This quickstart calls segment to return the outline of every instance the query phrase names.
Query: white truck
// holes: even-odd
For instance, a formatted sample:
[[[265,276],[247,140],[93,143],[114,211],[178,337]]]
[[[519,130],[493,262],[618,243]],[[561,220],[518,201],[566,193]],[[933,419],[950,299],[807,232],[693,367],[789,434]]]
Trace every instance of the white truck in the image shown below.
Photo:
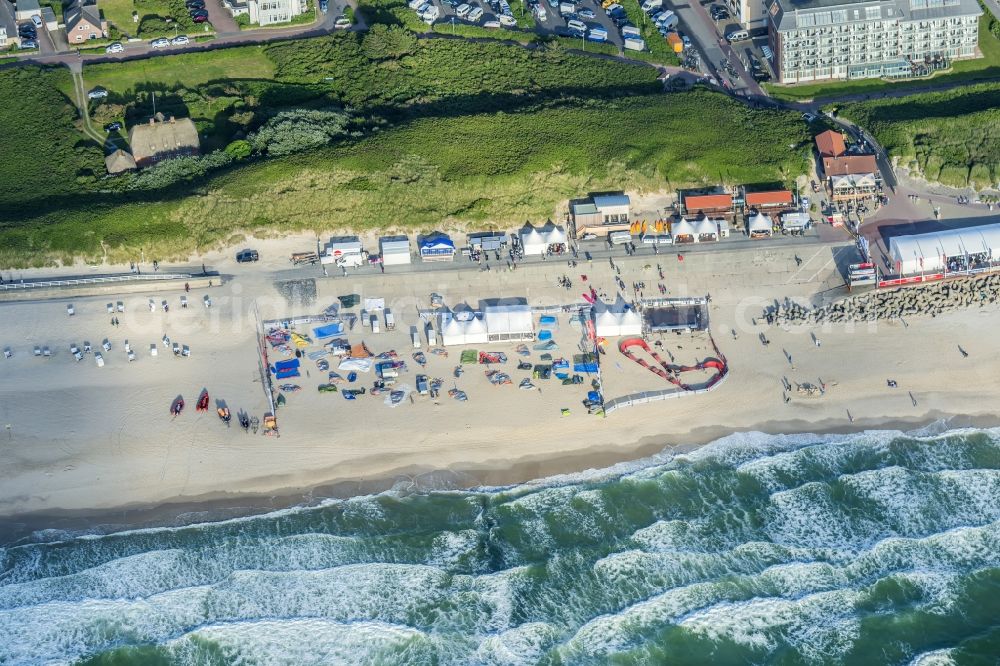
[[[626,25],[621,28],[621,34],[624,39],[633,38],[637,39],[641,39],[641,31],[636,26],[630,25]]]
[[[373,335],[380,333],[380,326],[377,314],[372,314],[370,317],[370,323]]]
[[[395,321],[393,313],[387,308],[384,310],[385,326],[387,331],[391,331],[395,329]]]
[[[631,242],[632,238],[631,234],[627,231],[614,231],[609,234],[608,239],[611,245],[625,244]]]
[[[575,4],[571,2],[561,2],[559,6],[560,15],[566,17],[575,14],[576,10]]]
[[[423,22],[429,25],[434,23],[434,21],[438,19],[440,15],[440,9],[436,5],[432,5],[423,12],[420,16]]]

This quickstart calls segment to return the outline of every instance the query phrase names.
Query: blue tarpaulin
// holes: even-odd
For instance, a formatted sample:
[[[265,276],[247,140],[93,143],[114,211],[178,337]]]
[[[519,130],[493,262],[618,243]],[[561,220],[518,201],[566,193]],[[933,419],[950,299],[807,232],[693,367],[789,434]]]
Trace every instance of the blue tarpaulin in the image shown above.
[[[295,358],[276,362],[274,366],[274,372],[281,372],[286,370],[295,369],[299,367],[300,363],[299,359]]]
[[[538,334],[538,339],[541,341],[550,340],[552,337],[552,331],[545,329],[541,329]]]
[[[344,330],[344,326],[342,322],[336,322],[320,327],[314,328],[313,331],[314,337],[320,339],[330,337],[341,334]]]
[[[542,315],[540,318],[540,324],[543,326],[547,326],[551,327],[557,325],[557,320],[555,316],[549,315]]]

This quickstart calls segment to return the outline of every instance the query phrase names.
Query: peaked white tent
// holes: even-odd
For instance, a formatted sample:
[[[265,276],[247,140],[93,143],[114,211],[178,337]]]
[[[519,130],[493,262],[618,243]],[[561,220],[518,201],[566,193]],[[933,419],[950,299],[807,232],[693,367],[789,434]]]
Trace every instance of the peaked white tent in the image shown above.
[[[446,346],[482,344],[487,342],[487,330],[482,318],[475,316],[465,320],[458,319],[450,312],[441,313],[440,323],[441,339],[442,344]]]
[[[714,241],[718,240],[718,228],[715,222],[706,218],[702,218],[696,222],[694,226],[696,235],[696,239],[700,242],[705,241]]]
[[[628,306],[620,296],[614,304],[606,304],[600,301],[595,304],[593,311],[595,334],[599,337],[617,337],[641,335],[642,329],[642,321],[638,312]]]
[[[671,223],[671,233],[674,243],[685,243],[698,242],[698,238],[696,230],[694,226],[684,218],[679,218],[678,220]]]
[[[747,223],[748,227],[748,232],[751,238],[755,237],[772,236],[772,224],[771,219],[767,216],[758,212],[750,216]]]
[[[537,228],[530,224],[526,224],[520,234],[523,252],[527,256],[544,254],[550,245],[565,244],[568,239],[564,229],[553,224],[547,224],[542,227]]]

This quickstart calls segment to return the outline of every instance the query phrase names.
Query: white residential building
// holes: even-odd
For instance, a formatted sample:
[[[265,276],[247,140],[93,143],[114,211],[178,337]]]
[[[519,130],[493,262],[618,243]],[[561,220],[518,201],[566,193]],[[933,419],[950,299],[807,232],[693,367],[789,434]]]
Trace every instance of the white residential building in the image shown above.
[[[284,23],[305,12],[307,7],[305,0],[248,0],[250,23],[262,26]]]
[[[19,45],[20,43],[15,16],[15,12],[13,4],[7,0],[0,0],[0,48],[6,49],[13,45]]]
[[[778,82],[793,83],[835,79],[904,78],[912,76],[922,67],[930,68],[941,62],[978,57],[978,20],[983,12],[976,0],[884,0],[880,1],[820,0],[768,0],[768,35]]]
[[[728,0],[727,4],[734,19],[747,29],[762,28],[766,26],[767,11],[766,0]]]

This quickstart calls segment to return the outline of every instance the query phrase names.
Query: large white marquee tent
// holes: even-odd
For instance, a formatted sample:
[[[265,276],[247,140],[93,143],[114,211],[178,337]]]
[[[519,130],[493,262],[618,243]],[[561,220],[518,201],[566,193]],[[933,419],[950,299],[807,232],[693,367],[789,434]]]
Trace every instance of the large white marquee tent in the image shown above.
[[[984,255],[992,261],[1000,257],[1000,223],[890,238],[889,244],[889,254],[898,272],[902,275],[908,275],[925,272],[936,272],[945,270],[949,259],[969,257],[975,255]]]

